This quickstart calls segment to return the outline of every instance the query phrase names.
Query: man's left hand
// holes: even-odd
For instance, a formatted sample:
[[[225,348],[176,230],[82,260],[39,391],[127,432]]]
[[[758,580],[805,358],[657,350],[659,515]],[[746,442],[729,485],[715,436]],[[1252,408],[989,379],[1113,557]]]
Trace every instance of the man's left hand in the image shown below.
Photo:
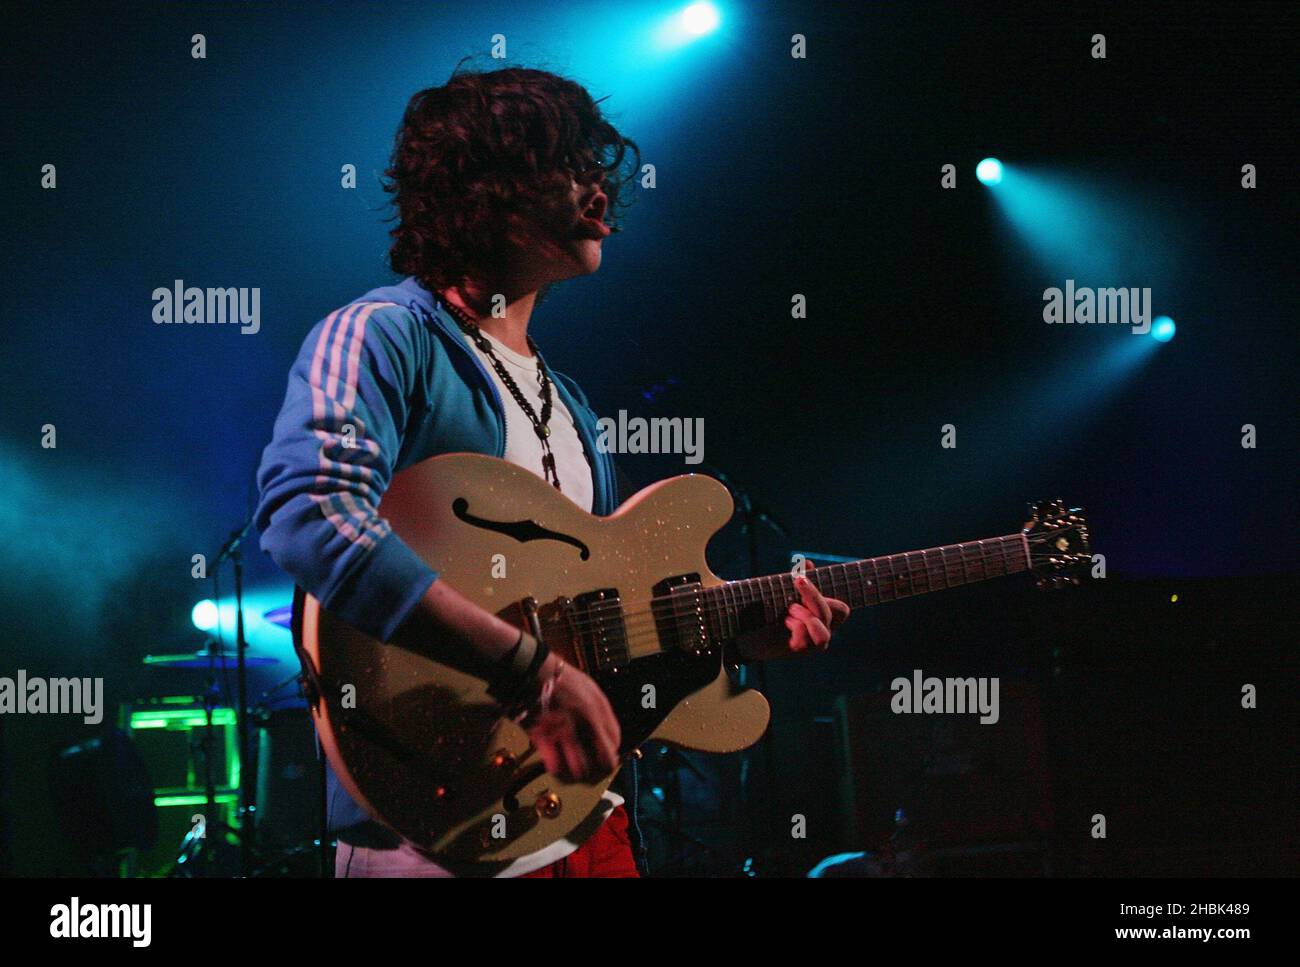
[[[795,577],[795,586],[802,600],[790,605],[782,625],[774,625],[759,631],[738,636],[737,643],[744,660],[755,661],[768,660],[794,654],[827,650],[833,631],[845,622],[850,612],[849,605],[838,599],[826,597],[805,577]]]

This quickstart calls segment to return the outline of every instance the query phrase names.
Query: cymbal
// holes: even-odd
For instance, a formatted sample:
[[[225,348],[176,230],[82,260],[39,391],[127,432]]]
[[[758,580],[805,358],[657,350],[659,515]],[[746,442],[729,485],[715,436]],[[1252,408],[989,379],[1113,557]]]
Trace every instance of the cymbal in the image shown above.
[[[266,611],[263,615],[263,619],[267,622],[290,630],[292,626],[292,605],[291,603]]]
[[[197,652],[168,655],[146,655],[142,664],[157,668],[234,670],[238,665],[235,653],[203,649]],[[245,667],[261,667],[280,663],[277,659],[261,656],[245,655]]]

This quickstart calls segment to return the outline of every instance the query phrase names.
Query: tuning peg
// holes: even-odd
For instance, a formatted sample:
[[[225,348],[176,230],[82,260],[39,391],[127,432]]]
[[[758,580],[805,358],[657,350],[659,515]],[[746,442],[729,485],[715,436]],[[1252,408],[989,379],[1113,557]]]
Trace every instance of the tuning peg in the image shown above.
[[[1070,584],[1079,584],[1078,579],[1063,575],[1040,576],[1036,581],[1036,587],[1041,590],[1054,590],[1062,588]]]

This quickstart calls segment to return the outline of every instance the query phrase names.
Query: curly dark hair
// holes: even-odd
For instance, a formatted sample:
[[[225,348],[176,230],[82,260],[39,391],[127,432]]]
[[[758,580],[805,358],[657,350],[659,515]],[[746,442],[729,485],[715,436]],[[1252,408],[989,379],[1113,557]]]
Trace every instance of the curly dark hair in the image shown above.
[[[506,254],[509,228],[521,220],[558,224],[571,217],[570,177],[585,185],[601,179],[609,201],[605,221],[617,231],[617,210],[626,207],[625,191],[640,163],[639,148],[611,125],[585,88],[573,81],[542,70],[511,68],[487,72],[455,73],[446,85],[418,91],[410,100],[400,125],[383,189],[392,194],[398,223],[391,233],[390,263],[395,272],[412,276],[433,292],[472,278],[484,278],[486,270]]]

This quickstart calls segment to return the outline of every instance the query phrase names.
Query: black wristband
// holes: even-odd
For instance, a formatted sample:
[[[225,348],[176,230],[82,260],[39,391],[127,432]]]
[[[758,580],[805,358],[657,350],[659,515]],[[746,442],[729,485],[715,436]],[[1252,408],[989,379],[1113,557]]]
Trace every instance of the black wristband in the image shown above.
[[[501,678],[515,678],[523,676],[531,663],[537,644],[536,640],[525,632],[521,631],[519,639],[513,648],[495,663],[492,679]]]
[[[549,655],[549,650],[543,641],[536,639],[524,632],[519,643],[499,663],[495,673],[489,680],[487,691],[492,698],[508,708],[513,708],[530,703],[540,691],[541,685],[539,678],[540,669]],[[529,660],[526,666],[520,667],[521,662],[526,656]]]

